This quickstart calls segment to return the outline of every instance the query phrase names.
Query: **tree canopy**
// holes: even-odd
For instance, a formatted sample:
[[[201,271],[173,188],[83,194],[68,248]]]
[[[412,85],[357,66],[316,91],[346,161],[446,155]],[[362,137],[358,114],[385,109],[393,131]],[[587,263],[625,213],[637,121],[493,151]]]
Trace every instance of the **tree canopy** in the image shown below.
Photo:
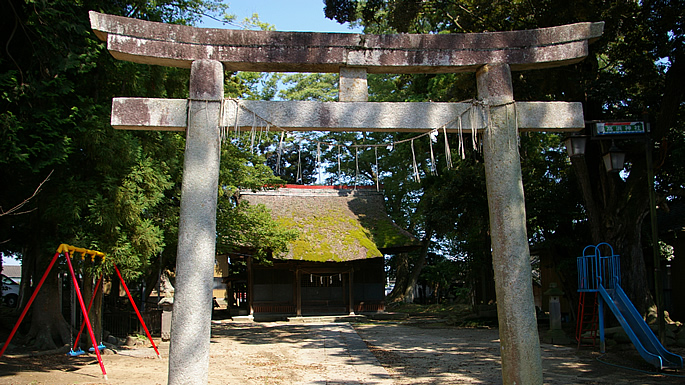
[[[0,176],[7,182],[0,196],[0,208],[7,210],[30,198],[39,185],[40,190],[11,215],[0,215],[0,248],[3,253],[16,255],[22,259],[24,301],[43,272],[59,244],[65,243],[101,251],[108,255],[105,263],[88,266],[87,276],[113,273],[111,262],[115,262],[127,279],[146,277],[148,291],[152,289],[159,268],[174,268],[184,143],[184,135],[170,132],[116,131],[109,124],[112,97],[142,97],[187,98],[189,70],[136,64],[115,60],[90,28],[88,10],[154,21],[193,25],[205,14],[219,19],[228,6],[217,0],[149,1],[53,1],[49,2],[10,0],[0,5],[3,14],[2,33],[5,53],[0,58]],[[37,297],[28,339],[39,347],[50,348],[68,341],[70,330],[60,314],[56,275],[51,275]],[[258,188],[279,182],[260,158],[239,150],[227,142],[224,147],[220,190],[227,201],[237,188]],[[271,227],[274,234],[262,234],[260,241],[283,236],[258,208],[240,211],[240,216],[257,234]],[[235,222],[227,212],[241,207],[225,203],[219,219],[223,230]],[[243,87],[243,92],[255,92],[249,83]],[[258,24],[258,17],[244,23]]]
[[[661,209],[681,200],[682,183],[680,150],[682,146],[683,50],[683,10],[678,1],[659,1],[639,2],[620,0],[605,2],[575,2],[571,8],[563,1],[501,1],[389,0],[385,1],[325,0],[325,15],[340,22],[360,23],[368,33],[461,33],[529,29],[587,21],[605,21],[605,33],[591,48],[586,60],[572,66],[514,73],[515,100],[551,100],[583,102],[586,120],[640,120],[646,117],[651,121],[656,182],[647,181],[644,142],[625,140],[618,143],[627,153],[627,166],[623,174],[606,174],[600,159],[610,144],[591,140],[584,158],[567,161],[559,135],[541,134],[522,134],[520,143],[528,220],[528,232],[532,248],[546,247],[553,250],[558,268],[577,256],[584,245],[604,241],[611,243],[624,258],[623,281],[627,291],[642,312],[651,302],[645,260],[644,250],[651,239],[642,235],[643,221],[649,211],[648,186],[657,186]],[[470,259],[477,255],[473,246],[480,244],[485,255],[489,254],[487,231],[478,242],[462,230],[471,228],[468,234],[478,234],[478,229],[487,229],[485,199],[473,203],[477,196],[483,196],[482,171],[475,172],[470,182],[453,187],[449,181],[466,178],[465,167],[482,170],[482,160],[477,151],[469,149],[466,157],[455,164],[458,176],[439,168],[438,177],[432,176],[430,162],[421,162],[421,187],[432,185],[436,192],[423,202],[450,202],[441,209],[437,206],[423,210],[426,220],[437,224],[436,234],[442,233]],[[369,76],[370,97],[376,100],[423,101],[457,101],[475,98],[475,80],[471,74]],[[403,209],[412,205],[406,199],[419,203],[428,191],[419,192],[405,170],[392,169],[396,159],[389,163],[382,162],[381,169],[394,170],[383,175],[389,205]],[[466,215],[480,206],[480,220]],[[399,199],[392,198],[395,183],[400,187]],[[400,156],[406,169],[408,155]]]

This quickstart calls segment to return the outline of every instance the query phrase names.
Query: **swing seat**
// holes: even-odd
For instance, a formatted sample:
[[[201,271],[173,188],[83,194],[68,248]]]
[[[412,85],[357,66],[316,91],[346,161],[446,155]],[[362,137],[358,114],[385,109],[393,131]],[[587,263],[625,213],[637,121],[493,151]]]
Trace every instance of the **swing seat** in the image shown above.
[[[101,351],[105,349],[107,347],[101,343],[98,346],[98,350]],[[89,349],[89,353],[90,351],[91,353],[95,351],[96,350],[92,347],[90,347]]]
[[[66,354],[69,356],[74,357],[85,354],[85,352],[80,348],[77,349],[79,350],[74,351],[73,348]]]

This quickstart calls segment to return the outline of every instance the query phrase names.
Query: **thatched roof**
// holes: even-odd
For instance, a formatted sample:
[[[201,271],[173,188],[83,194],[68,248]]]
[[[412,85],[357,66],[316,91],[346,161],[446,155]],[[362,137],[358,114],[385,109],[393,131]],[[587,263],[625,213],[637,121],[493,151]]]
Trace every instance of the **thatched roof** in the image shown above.
[[[329,186],[304,186],[288,185],[277,190],[253,192],[241,191],[241,199],[247,200],[251,204],[263,204],[270,209],[275,220],[285,226],[298,230],[299,236],[290,246],[286,259],[314,261],[346,261],[379,257],[386,253],[412,249],[418,246],[418,239],[399,227],[388,217],[385,207],[383,194],[370,189],[345,189]]]

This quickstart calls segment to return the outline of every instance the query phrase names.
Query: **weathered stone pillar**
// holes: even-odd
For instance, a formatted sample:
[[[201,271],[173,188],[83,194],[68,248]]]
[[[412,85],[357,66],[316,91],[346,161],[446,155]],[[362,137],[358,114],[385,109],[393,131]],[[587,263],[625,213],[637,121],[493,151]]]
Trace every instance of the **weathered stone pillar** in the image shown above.
[[[344,102],[364,102],[368,101],[368,93],[367,72],[365,68],[360,68],[340,67],[339,92],[339,101]]]
[[[188,116],[180,212],[174,305],[172,318],[168,384],[206,384],[208,379],[210,338],[211,334],[212,291],[215,255],[217,198],[220,154],[220,145],[218,127],[223,96],[223,66],[221,62],[209,60],[197,60],[192,62],[191,71]]]
[[[489,105],[490,123],[484,138],[484,150],[487,193],[489,208],[494,272],[496,288],[503,384],[543,384],[539,339],[535,314],[530,258],[526,228],[525,204],[518,147],[518,136],[510,68],[508,64],[484,65],[477,72],[478,97]]]

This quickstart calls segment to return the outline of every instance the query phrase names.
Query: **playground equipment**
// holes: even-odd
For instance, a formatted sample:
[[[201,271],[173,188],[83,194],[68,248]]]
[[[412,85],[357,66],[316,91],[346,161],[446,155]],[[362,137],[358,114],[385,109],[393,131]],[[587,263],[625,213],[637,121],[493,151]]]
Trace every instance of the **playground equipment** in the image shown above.
[[[60,254],[64,254],[71,274],[73,287],[77,295],[81,309],[83,313],[85,323],[88,327],[92,345],[97,346],[91,324],[85,306],[69,254],[69,252],[80,252],[84,254],[92,254],[104,257],[104,254],[100,252],[78,248],[62,244],[58,248],[49,265],[42,277],[15,325],[12,330],[7,340],[0,351],[1,358],[34,300],[52,268],[57,260]],[[107,375],[99,350],[96,349],[96,354],[104,379],[107,380]]]
[[[605,353],[604,322],[604,302],[607,304],[627,334],[642,358],[660,370],[665,369],[683,369],[683,361],[682,357],[669,352],[664,348],[620,286],[620,256],[615,254],[613,248],[607,243],[600,244],[586,246],[581,257],[577,258],[578,276],[578,291],[582,293],[597,293],[600,348],[601,353]],[[601,250],[608,250],[610,255],[603,255]]]
[[[85,354],[85,352],[80,347],[80,338],[86,323],[81,321],[81,323],[79,332],[74,342],[73,336],[70,332],[71,350],[66,354],[73,357]],[[76,305],[75,305],[77,298],[76,291],[72,289],[71,298],[71,324],[73,328],[76,325],[77,313]],[[82,251],[81,256],[81,261],[85,263],[86,256],[90,256],[91,260],[91,263],[95,263],[96,256],[101,256],[101,263],[104,261],[105,257],[103,253],[94,253],[90,254]],[[90,313],[91,308],[97,292],[97,290],[101,282],[101,279],[99,279],[92,294],[89,304],[87,308],[87,312]],[[101,351],[106,347],[102,343],[102,334],[100,337],[100,343],[97,348]],[[72,251],[71,258],[75,257],[73,249]]]
[[[71,274],[73,287],[81,309],[84,319],[75,342],[68,355],[75,356],[85,354],[78,345],[85,325],[87,326],[92,345],[91,351],[95,352],[104,378],[107,381],[107,376],[101,356],[100,352],[104,347],[101,342],[99,345],[96,341],[88,314],[91,309],[93,303],[93,299],[103,278],[102,275],[99,279],[87,309],[86,308],[71,260],[75,253],[81,253],[83,258],[90,256],[92,260],[99,256],[104,261],[105,257],[104,253],[97,251],[61,244],[58,248],[49,265],[38,284],[5,343],[0,351],[0,358],[1,358],[19,327],[43,284],[55,263],[60,255],[64,255]],[[162,358],[139,311],[121,274],[116,264],[112,264],[122,284],[144,330],[156,353],[158,358]]]
[[[86,353],[79,347],[80,338],[85,327],[85,323],[81,323],[81,325],[72,348],[67,354],[71,356],[76,356],[81,355]],[[88,306],[87,311],[89,313],[91,309],[96,295],[102,281],[102,274],[96,284],[93,292]],[[102,351],[105,347],[103,343],[102,344],[102,337],[98,346],[97,345],[98,350]],[[89,350],[90,352],[94,352],[94,348],[92,346]]]
[[[73,339],[74,338],[73,333],[70,332],[70,346],[74,345],[67,354],[68,355],[73,357],[81,355],[86,353],[79,347],[80,334],[76,339],[76,344]],[[71,328],[75,327],[77,320],[77,311],[75,303],[77,299],[76,294],[73,289],[70,296],[71,298]],[[85,327],[85,323],[81,321],[81,331]],[[90,305],[87,310],[90,311]]]

